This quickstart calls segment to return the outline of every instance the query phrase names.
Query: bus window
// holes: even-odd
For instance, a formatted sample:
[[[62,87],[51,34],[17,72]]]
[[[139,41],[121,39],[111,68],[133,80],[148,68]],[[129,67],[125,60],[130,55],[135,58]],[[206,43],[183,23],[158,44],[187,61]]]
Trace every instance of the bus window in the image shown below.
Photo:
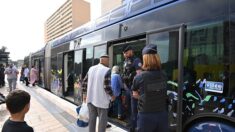
[[[93,47],[90,47],[86,48],[86,49],[85,53],[86,51],[85,55],[86,54],[84,62],[84,70],[83,68],[85,75],[87,73],[89,69],[92,65],[93,57]]]
[[[94,60],[93,65],[95,65],[99,63],[99,59],[102,54],[106,54],[106,43],[105,45],[101,45],[97,46],[94,47]]]
[[[234,54],[230,54],[234,52],[234,48],[230,47],[232,46],[229,42],[229,27],[229,23],[225,21],[216,21],[212,23],[207,23],[188,26],[187,31],[187,43],[184,51],[184,82],[186,82],[184,91],[185,107],[189,109],[184,110],[184,120],[186,121],[192,117],[206,112],[223,114],[231,117],[235,115],[233,113],[234,109],[234,100],[233,102],[234,94],[234,83],[230,80],[234,80],[232,76],[234,73],[234,65],[231,58],[234,58]]]

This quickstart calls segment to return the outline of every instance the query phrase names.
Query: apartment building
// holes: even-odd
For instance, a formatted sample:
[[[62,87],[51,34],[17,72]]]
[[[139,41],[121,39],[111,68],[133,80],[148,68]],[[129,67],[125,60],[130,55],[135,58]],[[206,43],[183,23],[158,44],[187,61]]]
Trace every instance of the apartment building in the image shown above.
[[[44,25],[44,29],[45,37],[44,35],[45,40],[45,44],[46,43],[58,37],[63,35],[72,30],[90,21],[90,3],[86,1],[82,0],[68,0],[51,15],[46,21]]]
[[[90,2],[91,6],[91,20],[94,20],[99,17],[118,7],[124,3],[124,2],[128,0],[86,0]]]

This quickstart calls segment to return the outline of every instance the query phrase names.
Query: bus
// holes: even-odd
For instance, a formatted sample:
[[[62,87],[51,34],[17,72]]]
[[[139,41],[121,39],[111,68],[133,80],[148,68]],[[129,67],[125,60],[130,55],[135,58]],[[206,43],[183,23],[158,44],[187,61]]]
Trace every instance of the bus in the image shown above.
[[[58,96],[63,98],[77,105],[81,105],[82,101],[81,88],[81,83],[89,68],[99,62],[99,56],[105,53],[109,55],[110,59],[110,68],[115,65],[123,67],[123,60],[122,47],[126,45],[131,45],[134,49],[135,56],[141,58],[141,51],[146,44],[156,44],[161,59],[162,67],[168,78],[167,83],[167,87],[169,119],[169,127],[171,131],[213,131],[211,130],[231,131],[235,129],[235,65],[235,0],[130,0],[122,5],[97,19],[73,30],[60,37],[48,42],[44,48],[38,52],[34,53],[27,57],[29,62],[33,65],[37,65],[40,70],[41,82],[41,86]],[[111,113],[109,121],[117,124],[125,129],[128,123],[127,119],[121,120]],[[122,94],[122,98],[125,102],[125,92],[123,89]],[[128,116],[127,109],[123,105],[124,113]]]

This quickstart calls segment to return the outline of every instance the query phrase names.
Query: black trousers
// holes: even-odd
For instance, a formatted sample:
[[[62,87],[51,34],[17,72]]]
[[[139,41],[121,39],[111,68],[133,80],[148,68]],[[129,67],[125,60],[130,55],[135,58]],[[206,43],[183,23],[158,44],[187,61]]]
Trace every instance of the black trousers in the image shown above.
[[[30,85],[29,84],[28,77],[25,77],[24,79],[26,83],[26,86]]]
[[[5,82],[4,77],[0,77],[0,85],[1,87],[5,86]]]

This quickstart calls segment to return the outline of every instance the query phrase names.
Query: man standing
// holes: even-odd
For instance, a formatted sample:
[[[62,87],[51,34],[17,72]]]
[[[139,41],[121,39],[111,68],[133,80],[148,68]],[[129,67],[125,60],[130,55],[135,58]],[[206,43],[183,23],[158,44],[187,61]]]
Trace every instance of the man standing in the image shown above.
[[[7,73],[7,78],[10,90],[11,91],[16,89],[17,75],[18,77],[19,71],[15,68],[17,67],[13,66],[13,64],[10,64],[9,67],[6,68],[4,72],[6,75]]]
[[[108,67],[109,63],[109,59],[108,55],[102,55],[100,58],[100,63],[94,66],[90,67],[89,71],[84,79],[83,86],[83,95],[84,99],[83,100],[87,102],[89,111],[89,132],[95,132],[96,130],[96,122],[97,116],[99,117],[98,132],[105,132],[108,116],[108,111],[110,100],[114,101],[115,97],[113,94],[110,85],[106,84],[107,80],[110,80],[110,68]]]
[[[125,84],[127,88],[126,89],[126,101],[127,109],[131,111],[129,111],[130,116],[130,120],[129,124],[130,126],[129,130],[130,132],[134,132],[136,128],[137,124],[137,112],[138,114],[137,107],[137,99],[133,98],[131,92],[132,83],[135,76],[135,75],[140,73],[141,72],[141,68],[142,64],[140,59],[134,56],[134,52],[132,47],[129,45],[125,45],[123,48],[123,54],[125,59],[124,62],[123,76],[124,84]]]

